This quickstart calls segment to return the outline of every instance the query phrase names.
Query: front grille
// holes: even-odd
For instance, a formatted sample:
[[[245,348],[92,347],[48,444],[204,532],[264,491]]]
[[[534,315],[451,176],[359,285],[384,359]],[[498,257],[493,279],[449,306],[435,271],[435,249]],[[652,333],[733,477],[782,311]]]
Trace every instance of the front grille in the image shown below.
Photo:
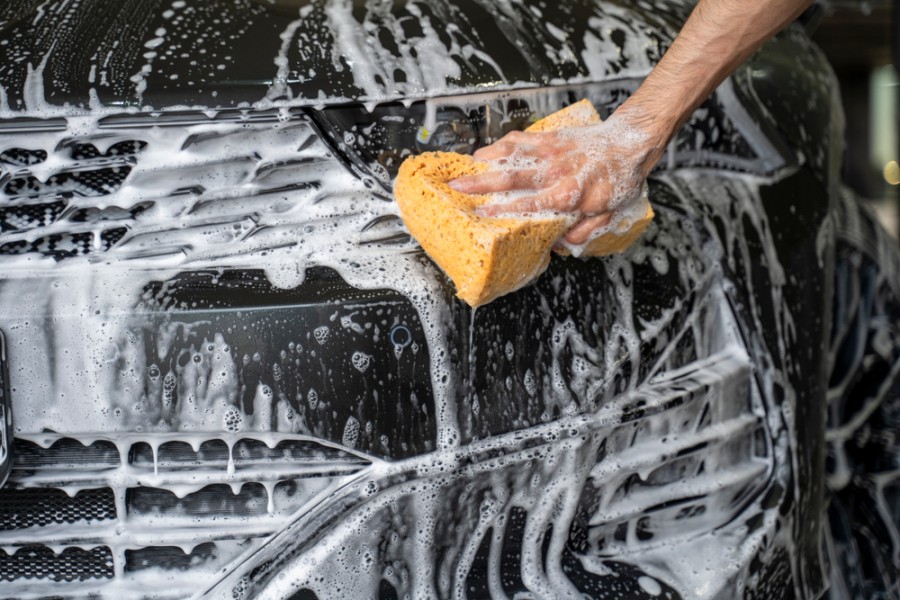
[[[92,134],[75,136],[61,123],[46,121],[40,129],[35,123],[16,120],[0,123],[0,254],[10,269],[19,255],[33,269],[35,256],[60,261],[82,257],[94,260],[113,253],[115,260],[153,260],[254,252],[296,244],[296,232],[289,236],[284,230],[309,221],[309,212],[293,210],[304,203],[318,203],[326,196],[360,192],[358,183],[319,138],[307,116],[301,110],[287,115],[275,112],[247,113],[225,111],[212,117],[198,112],[99,118]]]
[[[149,438],[120,433],[112,440],[84,440],[47,433],[16,438],[13,453],[17,459],[7,484],[0,493],[0,581],[13,585],[3,597],[47,597],[59,592],[59,584],[79,583],[79,592],[102,594],[103,581],[116,580],[135,597],[144,597],[146,583],[164,573],[175,597],[188,595],[213,579],[216,573],[273,533],[283,528],[300,508],[339,482],[353,477],[370,464],[366,457],[302,436],[267,434],[258,440],[250,434],[188,439],[172,433]]]

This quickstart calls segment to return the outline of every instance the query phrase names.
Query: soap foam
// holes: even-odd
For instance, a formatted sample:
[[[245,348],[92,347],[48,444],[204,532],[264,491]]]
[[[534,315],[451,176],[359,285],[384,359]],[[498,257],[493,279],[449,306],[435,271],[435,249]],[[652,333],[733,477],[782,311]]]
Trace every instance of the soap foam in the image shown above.
[[[460,375],[451,370],[448,325],[452,320],[435,269],[416,255],[414,243],[386,244],[378,236],[398,233],[395,219],[367,230],[373,221],[397,216],[395,208],[349,174],[323,165],[309,178],[320,187],[256,197],[262,186],[253,178],[262,167],[297,157],[309,133],[290,120],[273,127],[280,135],[255,137],[242,125],[211,123],[176,129],[145,129],[115,134],[150,141],[123,187],[109,196],[72,198],[72,208],[103,210],[153,203],[122,244],[109,252],[56,262],[33,254],[4,257],[5,279],[0,283],[1,327],[7,335],[17,434],[28,438],[46,429],[118,442],[121,456],[135,439],[147,439],[156,458],[160,446],[153,424],[162,421],[178,423],[177,438],[198,446],[212,432],[226,437],[228,410],[237,389],[237,361],[252,363],[256,357],[231,354],[226,330],[199,341],[181,373],[163,376],[132,333],[147,315],[135,314],[135,303],[151,282],[169,280],[184,270],[258,268],[262,261],[269,281],[287,288],[302,284],[307,264],[333,267],[350,284],[362,289],[394,288],[408,297],[417,310],[427,340],[438,431],[437,452],[393,467],[375,461],[358,480],[360,489],[409,469],[423,478],[368,492],[364,503],[288,566],[290,576],[265,592],[275,598],[289,587],[308,586],[324,599],[371,596],[383,577],[416,597],[466,597],[465,576],[485,539],[489,549],[489,591],[503,594],[500,578],[503,538],[518,508],[527,511],[523,532],[523,578],[536,597],[578,597],[560,562],[580,492],[591,478],[603,438],[595,429],[612,424],[621,415],[593,413],[602,407],[590,404],[607,384],[597,374],[618,372],[622,364],[640,365],[642,339],[635,330],[632,262],[650,261],[659,273],[675,268],[682,280],[696,282],[707,276],[709,265],[673,260],[678,240],[661,238],[632,252],[596,263],[614,287],[621,320],[611,325],[610,348],[596,349],[571,321],[556,322],[550,342],[551,384],[545,408],[569,416],[535,430],[549,445],[508,451],[515,443],[503,436],[460,450],[463,437],[456,402]],[[625,542],[647,574],[640,585],[651,594],[662,581],[683,593],[712,597],[740,578],[741,561],[762,547],[789,543],[764,534],[791,528],[772,508],[753,505],[747,510],[763,516],[764,527],[751,537],[739,528],[707,535],[691,543],[710,549],[690,556],[667,547],[647,548],[632,529]],[[785,279],[758,196],[759,178],[683,172],[666,176],[672,187],[700,197],[721,193],[724,179],[736,195],[730,207],[708,204],[714,216],[735,223],[722,242],[725,262],[749,264],[759,257],[747,245],[749,229],[763,239],[764,257],[772,276],[771,287],[749,295],[774,299],[776,339],[789,339],[793,324],[782,295]],[[797,398],[786,374],[791,371],[790,347],[780,346],[787,370],[763,363],[758,373],[765,399],[785,391],[784,407],[765,412],[779,466],[791,465],[792,404]],[[468,498],[476,512],[446,546],[457,562],[438,570],[434,549],[441,540],[440,519],[446,498]],[[5,147],[60,148],[71,133],[62,131],[5,137]],[[280,433],[265,432],[270,417],[239,423],[241,415],[230,414],[232,428],[274,443]],[[171,195],[199,173],[205,189],[190,210]],[[175,416],[173,403],[147,408],[146,393],[190,399]],[[390,570],[371,563],[374,550],[383,539],[392,540]],[[354,419],[343,424],[343,444],[351,448],[367,426]],[[60,150],[35,169],[42,180],[66,162]],[[107,133],[96,121],[70,120],[81,136]],[[262,385],[255,391],[257,403],[278,411],[273,389]],[[300,157],[328,159],[330,152],[315,140]],[[183,497],[197,487],[149,479]],[[264,481],[269,514],[276,510],[275,481]],[[322,403],[321,390],[309,389],[304,400],[312,410]],[[668,451],[661,442],[649,448],[646,462],[660,459]],[[757,359],[769,353],[760,339],[750,339],[750,350]],[[311,347],[326,343],[331,330],[312,332]],[[766,322],[758,306],[748,310],[759,332]],[[525,372],[524,390],[549,389]],[[698,320],[692,335],[703,340],[710,323]],[[177,333],[163,328],[158,356]],[[642,382],[633,368],[626,387],[633,392]],[[137,423],[147,429],[126,439],[121,432]],[[308,509],[334,497],[334,488],[317,496]],[[553,560],[545,565],[539,560],[545,538]],[[497,449],[508,455],[492,461],[479,458]],[[201,144],[204,135],[235,143]],[[364,355],[344,367],[362,370]],[[614,500],[610,495],[597,504],[607,508]],[[608,568],[599,562],[589,567],[599,573]],[[277,416],[280,432],[290,419]],[[723,555],[733,559],[721,572]],[[233,457],[223,471],[234,473]],[[115,499],[124,515],[124,497]]]

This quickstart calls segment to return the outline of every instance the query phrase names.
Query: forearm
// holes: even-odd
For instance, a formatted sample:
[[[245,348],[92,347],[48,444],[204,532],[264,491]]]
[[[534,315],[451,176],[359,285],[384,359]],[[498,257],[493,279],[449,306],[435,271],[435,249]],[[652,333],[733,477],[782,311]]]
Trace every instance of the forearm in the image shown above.
[[[652,168],[662,155],[668,142],[685,120],[734,69],[742,63],[767,40],[796,18],[811,4],[813,0],[700,0],[682,30],[657,66],[634,94],[616,112],[615,118],[640,129],[650,137],[653,148],[647,169]]]

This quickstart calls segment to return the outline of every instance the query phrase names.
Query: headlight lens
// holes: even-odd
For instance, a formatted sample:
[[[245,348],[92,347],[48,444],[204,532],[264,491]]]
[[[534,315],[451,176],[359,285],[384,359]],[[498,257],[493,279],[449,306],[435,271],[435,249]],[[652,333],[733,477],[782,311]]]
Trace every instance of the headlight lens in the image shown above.
[[[523,129],[532,123],[583,98],[589,98],[604,120],[638,87],[640,80],[629,79],[608,82],[517,90],[428,99],[405,104],[396,102],[380,105],[371,110],[359,104],[330,107],[313,113],[326,136],[354,168],[387,184],[395,177],[401,163],[408,156],[428,151],[449,151],[467,154],[496,141],[510,131]],[[739,101],[730,84],[726,83],[694,113],[672,142],[660,168],[687,167],[707,167],[763,174],[767,174],[785,165],[788,155],[773,133],[760,131],[760,119]]]
[[[408,107],[398,103],[387,104],[370,111],[361,106],[350,106],[331,108],[323,112],[326,134],[353,163],[383,181],[388,181],[395,176],[400,165],[407,156],[429,151],[451,151],[469,155],[480,147],[492,143],[510,131],[524,128],[538,118],[525,102],[513,98],[495,99],[485,96],[474,99],[464,97],[443,99],[441,106],[435,101],[424,101],[413,103]]]
[[[325,131],[342,152],[349,156],[354,164],[362,167],[380,179],[387,180],[395,176],[400,164],[409,155],[436,150],[470,153],[477,147],[480,136],[477,111],[468,114],[458,107],[438,107],[430,118],[427,113],[433,108],[425,102],[418,102],[407,108],[401,104],[391,104],[380,106],[371,112],[360,106],[348,106],[328,109]]]

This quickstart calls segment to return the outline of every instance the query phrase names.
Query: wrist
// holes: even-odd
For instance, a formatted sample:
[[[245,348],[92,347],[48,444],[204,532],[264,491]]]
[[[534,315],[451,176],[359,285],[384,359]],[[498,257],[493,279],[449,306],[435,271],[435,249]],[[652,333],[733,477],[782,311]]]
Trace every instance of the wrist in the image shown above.
[[[635,166],[639,176],[646,178],[662,157],[670,140],[679,126],[677,117],[670,117],[664,112],[629,100],[618,108],[605,123],[619,142],[629,147],[629,151],[635,160]]]

